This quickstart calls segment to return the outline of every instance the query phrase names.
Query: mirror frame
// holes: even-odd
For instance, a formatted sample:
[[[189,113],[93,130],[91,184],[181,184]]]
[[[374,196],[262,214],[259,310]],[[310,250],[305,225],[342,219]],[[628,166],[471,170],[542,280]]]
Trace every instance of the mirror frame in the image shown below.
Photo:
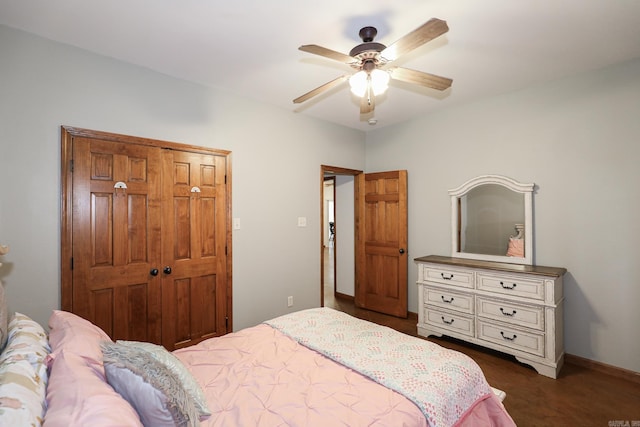
[[[516,264],[533,265],[533,199],[534,183],[521,183],[505,176],[497,175],[482,175],[471,179],[455,189],[449,190],[449,194],[451,199],[451,231],[452,257]],[[514,257],[484,254],[461,252],[458,247],[458,229],[460,212],[458,200],[474,188],[487,184],[495,184],[500,185],[515,192],[523,194],[524,200],[524,215],[525,257]]]

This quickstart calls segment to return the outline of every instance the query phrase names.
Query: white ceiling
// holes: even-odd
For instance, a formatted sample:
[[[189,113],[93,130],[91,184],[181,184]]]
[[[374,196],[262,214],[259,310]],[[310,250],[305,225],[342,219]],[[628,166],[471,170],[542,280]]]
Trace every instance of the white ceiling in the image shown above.
[[[214,87],[292,111],[365,131],[400,122],[448,106],[519,89],[569,75],[640,57],[640,0],[287,0],[0,0],[0,23],[183,79]],[[353,72],[347,65],[297,50],[301,44],[315,44],[346,54],[361,41],[357,35],[362,26],[375,26],[379,30],[375,41],[388,45],[433,17],[447,21],[450,31],[395,61],[395,65],[453,78],[453,86],[443,93],[392,81],[388,92],[377,99],[375,116],[378,122],[375,128],[366,123],[370,115],[360,117],[358,101],[351,96],[347,82],[302,104],[292,104],[293,99],[335,78]]]

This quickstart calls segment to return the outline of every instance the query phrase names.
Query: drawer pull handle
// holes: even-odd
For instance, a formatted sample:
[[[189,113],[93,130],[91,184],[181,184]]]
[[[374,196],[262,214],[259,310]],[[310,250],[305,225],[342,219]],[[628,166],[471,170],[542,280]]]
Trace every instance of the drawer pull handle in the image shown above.
[[[512,337],[505,336],[504,332],[501,331],[500,334],[502,335],[503,339],[510,341],[514,341],[517,337],[516,333],[515,335],[514,333]]]
[[[506,313],[502,307],[501,306],[500,310],[503,315],[508,316],[513,316],[515,315],[517,311],[513,309],[511,313],[507,312]]]
[[[446,296],[441,296],[442,301],[445,303],[452,303],[454,301],[454,297],[451,297],[451,298],[447,300],[445,297]]]
[[[514,283],[510,286],[505,284],[505,283],[501,281],[500,284],[502,288],[507,289],[511,289],[509,290],[516,289],[514,288],[518,285],[515,283]]]
[[[444,316],[441,316],[442,320],[445,324],[449,325],[453,324],[453,323],[455,319],[452,318],[452,319],[448,321],[446,320],[445,320]]]
[[[450,280],[455,276],[452,274],[446,275],[443,273],[441,273],[441,275],[442,279],[446,280]]]

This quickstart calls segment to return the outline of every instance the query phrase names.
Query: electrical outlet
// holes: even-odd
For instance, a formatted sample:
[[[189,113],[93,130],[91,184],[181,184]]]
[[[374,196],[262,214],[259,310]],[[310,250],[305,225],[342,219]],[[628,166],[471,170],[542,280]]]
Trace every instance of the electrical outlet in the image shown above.
[[[298,217],[298,227],[306,227],[307,225],[307,218],[305,217]]]
[[[293,305],[293,296],[288,296],[287,301],[287,305],[288,307],[292,307]]]
[[[234,218],[233,221],[233,229],[237,230],[241,228],[240,218]]]

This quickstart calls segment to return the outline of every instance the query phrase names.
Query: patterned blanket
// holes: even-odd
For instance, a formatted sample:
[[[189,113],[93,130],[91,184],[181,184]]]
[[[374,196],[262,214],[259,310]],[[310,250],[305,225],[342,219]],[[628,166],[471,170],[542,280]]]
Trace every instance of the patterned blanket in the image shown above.
[[[488,397],[492,392],[479,366],[469,357],[461,353],[444,348],[434,343],[398,332],[392,329],[353,317],[347,314],[326,307],[299,311],[264,322],[303,345],[316,351],[405,396],[419,407],[432,427],[452,426],[478,402]]]

